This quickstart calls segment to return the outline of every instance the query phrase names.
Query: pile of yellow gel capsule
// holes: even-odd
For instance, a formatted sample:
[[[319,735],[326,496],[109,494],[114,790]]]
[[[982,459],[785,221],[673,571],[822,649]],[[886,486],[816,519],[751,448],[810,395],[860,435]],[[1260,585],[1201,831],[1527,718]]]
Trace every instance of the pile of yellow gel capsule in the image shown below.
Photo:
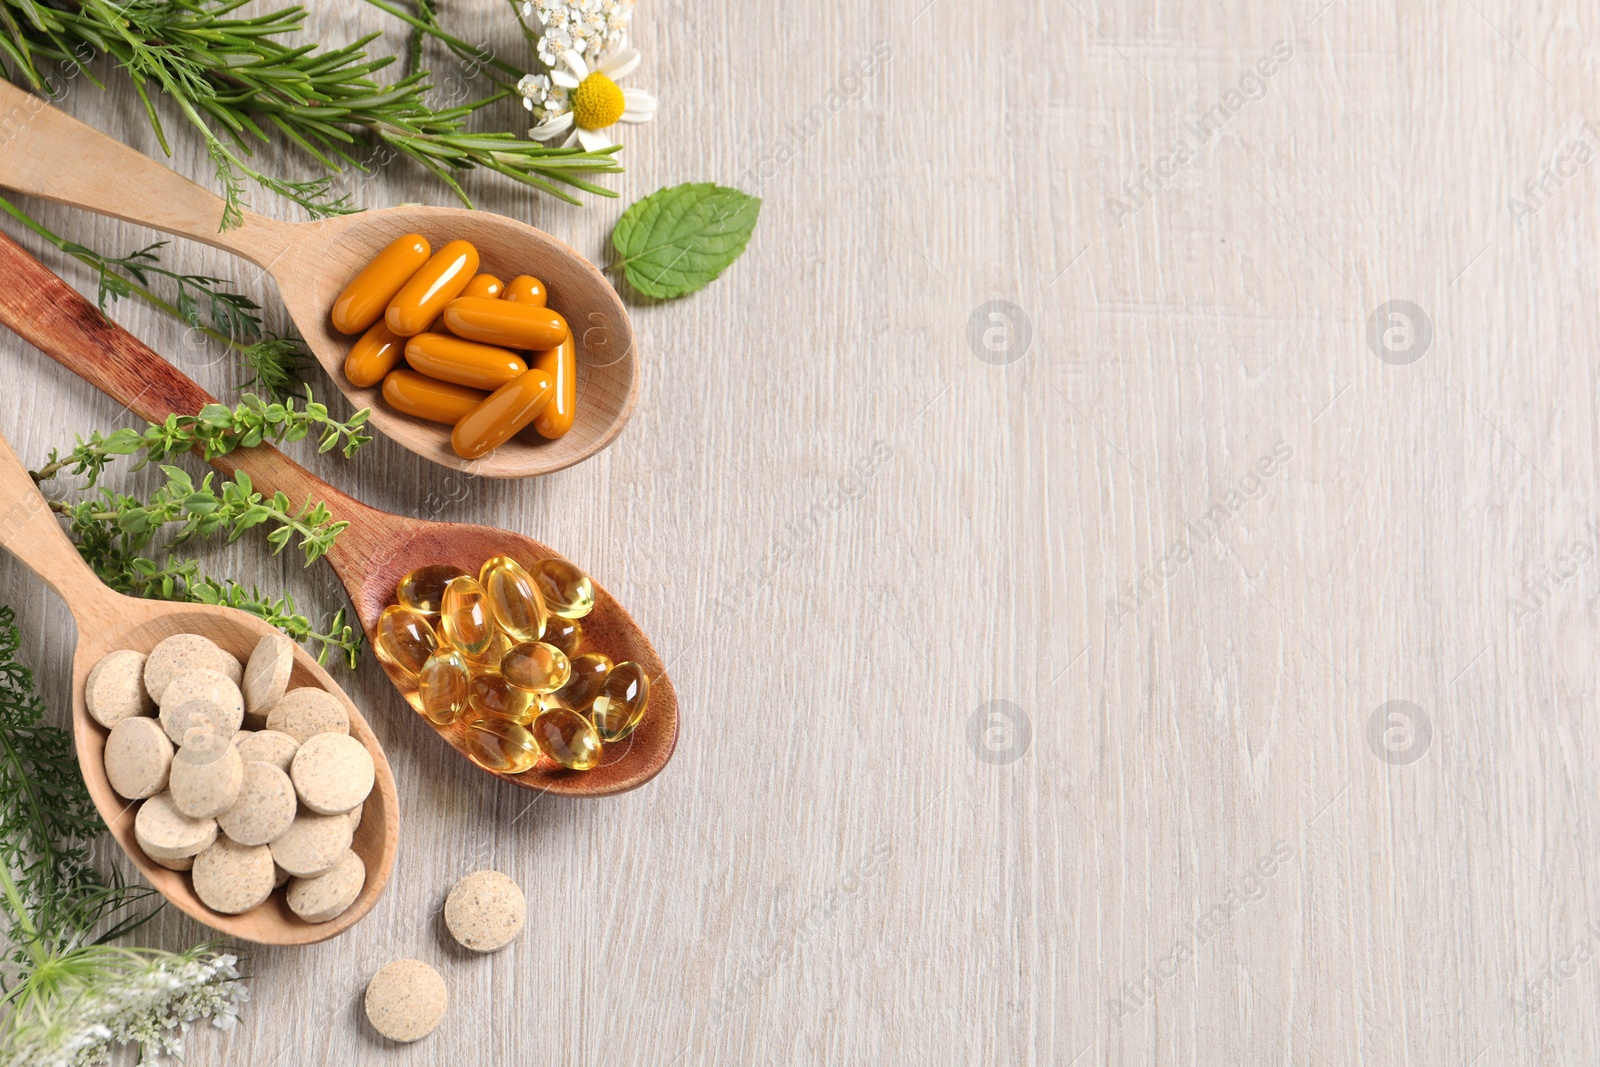
[[[594,607],[594,588],[589,576],[563,559],[547,558],[526,567],[506,555],[487,559],[476,576],[450,564],[427,565],[404,576],[396,586],[396,602],[383,610],[375,630],[374,649],[381,660],[417,685],[412,704],[437,728],[452,727],[460,748],[479,766],[498,773],[517,774],[535,767],[542,756],[571,771],[589,771],[600,764],[604,745],[625,740],[642,721],[648,701],[649,679],[644,667],[632,661],[617,663],[601,652],[582,652],[582,620]]]

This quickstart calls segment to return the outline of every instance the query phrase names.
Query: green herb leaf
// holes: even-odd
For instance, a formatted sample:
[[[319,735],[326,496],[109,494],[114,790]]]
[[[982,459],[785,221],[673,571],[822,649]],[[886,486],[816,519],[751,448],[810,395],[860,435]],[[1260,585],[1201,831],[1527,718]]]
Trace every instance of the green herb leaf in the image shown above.
[[[633,204],[619,219],[611,240],[619,258],[611,264],[611,269],[623,269],[630,285],[642,295],[659,299],[673,299],[699,290],[716,278],[744,252],[759,215],[761,200],[731,188],[708,183],[688,183],[663,189]]]

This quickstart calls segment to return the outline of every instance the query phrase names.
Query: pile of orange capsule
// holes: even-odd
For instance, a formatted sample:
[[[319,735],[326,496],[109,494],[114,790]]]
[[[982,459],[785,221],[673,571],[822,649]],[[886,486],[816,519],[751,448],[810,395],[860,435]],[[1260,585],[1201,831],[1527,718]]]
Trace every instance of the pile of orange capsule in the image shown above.
[[[334,327],[345,334],[361,334],[346,358],[344,372],[351,384],[364,389],[381,384],[384,401],[404,414],[452,426],[451,445],[463,459],[480,459],[528,426],[547,440],[563,436],[572,426],[576,401],[576,349],[566,319],[546,306],[546,287],[536,278],[524,274],[508,282],[479,271],[479,253],[470,242],[454,239],[435,252],[420,234],[408,234],[392,242],[344,288],[330,312]]]
[[[531,769],[543,757],[568,770],[587,771],[599,765],[604,745],[625,740],[642,721],[648,701],[649,678],[636,662],[615,663],[601,652],[582,652],[582,620],[594,607],[594,590],[590,578],[567,561],[550,557],[525,568],[507,555],[486,560],[476,577],[452,565],[429,565],[405,575],[396,586],[396,602],[384,609],[376,625],[374,647],[380,659],[417,686],[412,704],[436,727],[447,730],[467,756],[486,770],[512,775]]]

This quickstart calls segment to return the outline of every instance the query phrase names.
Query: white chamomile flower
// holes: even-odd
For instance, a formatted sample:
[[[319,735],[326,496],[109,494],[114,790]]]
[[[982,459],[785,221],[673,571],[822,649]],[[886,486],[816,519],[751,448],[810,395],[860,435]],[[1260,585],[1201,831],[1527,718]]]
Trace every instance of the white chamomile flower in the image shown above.
[[[652,120],[658,103],[652,95],[640,89],[622,89],[615,83],[637,69],[642,59],[636,49],[626,46],[600,59],[592,69],[574,48],[561,53],[560,66],[550,72],[548,91],[531,80],[542,76],[523,78],[528,88],[519,85],[531,109],[537,102],[545,121],[528,132],[533,139],[549,141],[560,137],[562,148],[578,143],[587,151],[603,150],[614,143],[607,130],[617,122],[640,123]],[[542,100],[535,102],[532,92],[542,93]],[[559,89],[564,99],[554,96]]]

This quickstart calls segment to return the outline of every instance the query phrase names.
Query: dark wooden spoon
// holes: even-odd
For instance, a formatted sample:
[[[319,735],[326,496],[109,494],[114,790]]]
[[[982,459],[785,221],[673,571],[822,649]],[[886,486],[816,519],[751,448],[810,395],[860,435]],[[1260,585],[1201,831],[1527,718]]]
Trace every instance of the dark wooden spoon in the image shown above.
[[[210,463],[225,474],[244,471],[265,495],[280,490],[293,500],[323,499],[336,517],[350,524],[326,556],[347,591],[370,642],[379,613],[392,601],[397,579],[417,567],[435,563],[452,563],[474,573],[489,556],[505,554],[527,563],[561,554],[526,536],[487,526],[420,520],[377,510],[333,488],[271,446],[264,445],[216,457]],[[145,420],[162,423],[170,414],[193,415],[215,399],[100,311],[9,237],[0,233],[0,322]],[[594,611],[582,621],[584,649],[606,652],[614,661],[633,660],[650,676],[650,697],[645,719],[627,741],[607,748],[601,766],[586,772],[566,771],[546,758],[521,775],[494,775],[517,786],[575,797],[606,796],[633,789],[654,777],[673,755],[679,728],[675,690],[657,653],[630,614],[596,582]],[[386,665],[393,683],[409,700],[416,687]],[[455,727],[438,731],[454,746],[460,743]],[[433,729],[419,714],[416,722]]]

